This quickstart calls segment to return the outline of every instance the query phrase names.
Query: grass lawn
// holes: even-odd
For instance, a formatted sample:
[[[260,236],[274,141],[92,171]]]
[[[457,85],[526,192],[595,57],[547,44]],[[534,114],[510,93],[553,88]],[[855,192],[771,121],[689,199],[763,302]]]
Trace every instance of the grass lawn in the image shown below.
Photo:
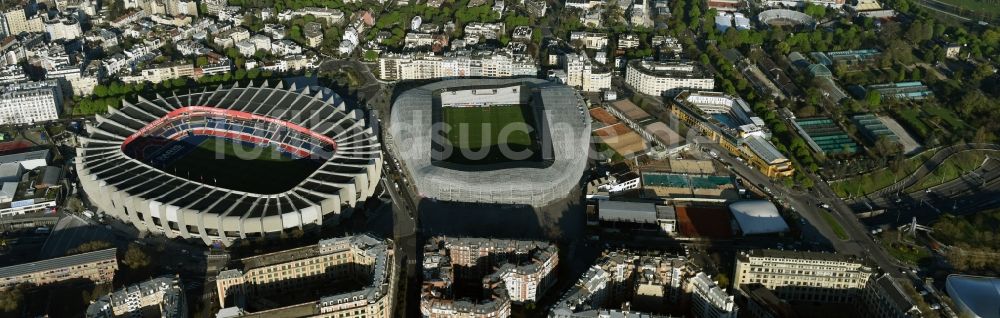
[[[450,127],[447,137],[451,144],[461,148],[474,150],[504,144],[530,146],[533,142],[531,136],[527,130],[531,129],[525,112],[519,104],[509,106],[473,107],[442,107],[443,114],[442,118],[444,123]],[[504,129],[510,130],[509,134],[503,132],[506,136],[505,140],[501,140],[501,134]]]
[[[972,150],[958,153],[957,153],[946,159],[939,166],[923,179],[918,182],[906,190],[909,192],[923,190],[955,179],[977,168],[981,165],[988,154],[996,154],[991,151]]]
[[[968,125],[962,120],[952,111],[948,109],[941,107],[924,107],[923,110],[930,118],[935,116],[941,119],[941,123],[946,125],[953,131],[961,131],[967,129]]]
[[[214,152],[228,158],[248,160],[277,161],[290,161],[295,160],[291,156],[281,153],[274,147],[253,147],[243,144],[234,142],[221,138],[208,138],[197,147],[203,150]]]
[[[977,17],[981,15],[986,15],[992,17],[1000,16],[1000,1],[996,0],[937,0],[940,2],[953,5],[961,9],[961,14],[970,14]]]
[[[925,140],[931,129],[920,119],[921,115],[920,111],[915,109],[906,109],[897,111],[898,116],[902,123],[914,133],[918,135],[921,140]]]
[[[847,240],[848,238],[845,230],[841,224],[835,219],[833,217],[830,213],[825,211],[821,211],[820,214],[824,220],[831,228],[834,232],[837,237],[842,240]]]
[[[276,194],[290,189],[299,183],[319,167],[320,161],[307,158],[297,159],[281,155],[272,147],[247,147],[222,138],[208,138],[194,150],[173,162],[174,163],[164,169],[179,176],[200,182],[236,190],[266,194]]]
[[[455,150],[447,161],[466,163],[491,163],[508,159],[501,152],[498,146],[504,145],[515,151],[531,150],[533,154],[540,155],[536,141],[534,127],[534,118],[526,105],[507,105],[503,106],[477,107],[442,107],[442,122],[448,126],[447,138]],[[479,151],[489,149],[485,159],[473,160],[464,156],[460,150]]]
[[[869,173],[844,179],[839,181],[831,182],[830,186],[838,196],[845,198],[851,195],[856,196],[871,193],[886,187],[902,179],[916,171],[926,160],[933,156],[934,153],[929,151],[905,160],[902,168],[899,172],[895,172],[887,168],[880,169]]]

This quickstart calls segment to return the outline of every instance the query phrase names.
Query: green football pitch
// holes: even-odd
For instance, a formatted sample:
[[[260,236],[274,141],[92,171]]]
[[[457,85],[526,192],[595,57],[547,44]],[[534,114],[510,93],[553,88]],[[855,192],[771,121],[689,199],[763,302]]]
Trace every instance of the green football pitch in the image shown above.
[[[221,138],[208,138],[189,153],[176,160],[164,170],[187,179],[230,189],[263,194],[276,194],[290,189],[297,185],[320,166],[321,161],[308,158],[296,159],[286,155],[282,155],[273,147],[252,147]]]
[[[447,161],[466,163],[491,163],[501,161],[506,161],[506,157],[500,151],[499,145],[505,145],[514,151],[537,150],[538,146],[536,142],[534,127],[534,118],[526,105],[504,105],[485,107],[443,107],[441,120],[449,128],[445,136],[455,150]],[[460,150],[479,151],[487,147],[490,151],[485,160],[471,160],[462,155]]]

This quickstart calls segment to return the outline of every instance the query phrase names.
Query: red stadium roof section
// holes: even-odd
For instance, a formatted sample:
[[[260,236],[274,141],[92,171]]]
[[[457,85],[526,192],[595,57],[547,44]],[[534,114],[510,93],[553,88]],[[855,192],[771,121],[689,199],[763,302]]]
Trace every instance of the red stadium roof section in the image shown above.
[[[206,113],[219,116],[223,116],[247,120],[256,120],[265,121],[291,129],[314,138],[324,143],[333,146],[335,150],[337,145],[333,139],[293,123],[265,116],[258,115],[240,111],[204,106],[187,106],[172,111],[164,116],[153,121],[128,137],[122,143],[123,148],[130,142],[167,122],[175,119],[183,115],[190,115],[193,113]]]

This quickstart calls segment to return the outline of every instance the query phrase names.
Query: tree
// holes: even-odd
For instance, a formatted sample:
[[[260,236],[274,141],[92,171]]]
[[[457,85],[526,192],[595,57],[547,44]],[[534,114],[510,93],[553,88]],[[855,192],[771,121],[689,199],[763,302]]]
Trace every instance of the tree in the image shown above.
[[[7,313],[13,312],[17,311],[23,299],[23,289],[25,289],[25,285],[19,285],[14,288],[6,291],[0,294],[0,312]]]
[[[137,244],[129,244],[129,246],[122,261],[125,265],[131,269],[137,269],[142,268],[148,266],[151,262],[148,255],[144,252],[141,249]]]
[[[112,246],[109,242],[100,240],[93,240],[81,244],[74,248],[67,250],[66,255],[71,255],[106,249],[112,247]]]

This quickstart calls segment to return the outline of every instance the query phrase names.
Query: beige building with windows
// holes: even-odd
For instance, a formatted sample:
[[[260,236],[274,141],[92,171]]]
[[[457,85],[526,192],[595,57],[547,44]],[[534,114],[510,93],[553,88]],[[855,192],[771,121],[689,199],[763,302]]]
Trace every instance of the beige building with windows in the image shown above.
[[[111,283],[118,268],[115,248],[102,250],[49,259],[0,268],[0,290],[5,290],[24,283],[30,283],[37,286],[50,284],[73,279],[89,279],[96,284]]]
[[[657,97],[661,97],[665,94],[671,96],[675,95],[684,90],[714,90],[715,79],[693,63],[687,62],[657,62],[641,60],[628,61],[625,82],[638,92]]]
[[[219,300],[223,307],[217,314],[218,318],[239,317],[345,317],[388,318],[393,316],[395,273],[392,267],[394,257],[391,242],[384,241],[365,234],[324,240],[315,245],[255,256],[238,260],[239,268],[220,271],[216,281]],[[295,304],[282,303],[277,299],[288,299],[287,295],[297,295],[320,292],[332,293],[318,299]],[[361,289],[345,290],[335,286],[363,285]],[[260,306],[268,302],[273,306]]]
[[[873,272],[872,268],[853,258],[843,254],[776,250],[752,250],[738,255],[733,286],[758,283],[771,290],[780,298],[789,301],[801,301],[835,303],[849,303],[857,301]]]

